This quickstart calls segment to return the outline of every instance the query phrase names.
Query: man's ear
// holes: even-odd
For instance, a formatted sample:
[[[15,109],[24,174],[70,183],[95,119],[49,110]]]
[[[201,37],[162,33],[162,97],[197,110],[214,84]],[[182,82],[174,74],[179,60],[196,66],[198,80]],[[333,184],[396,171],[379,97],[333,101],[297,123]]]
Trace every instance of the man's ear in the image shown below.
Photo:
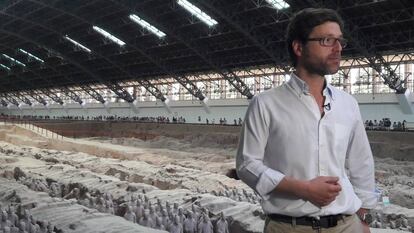
[[[292,47],[293,51],[297,57],[301,57],[302,55],[303,45],[299,40],[295,40],[293,41],[292,42]]]

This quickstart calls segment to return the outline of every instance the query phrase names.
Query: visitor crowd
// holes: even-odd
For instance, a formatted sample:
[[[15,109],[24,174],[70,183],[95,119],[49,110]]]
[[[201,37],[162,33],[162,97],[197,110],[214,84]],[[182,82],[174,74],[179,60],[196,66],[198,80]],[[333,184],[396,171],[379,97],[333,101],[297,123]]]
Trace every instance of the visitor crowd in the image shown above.
[[[365,122],[365,126],[366,130],[375,130],[390,131],[388,130],[397,131],[405,131],[407,130],[406,123],[407,125],[407,121],[405,120],[396,122],[395,120],[392,124],[390,118],[382,118],[381,120],[377,121],[376,119],[374,120],[366,120]]]

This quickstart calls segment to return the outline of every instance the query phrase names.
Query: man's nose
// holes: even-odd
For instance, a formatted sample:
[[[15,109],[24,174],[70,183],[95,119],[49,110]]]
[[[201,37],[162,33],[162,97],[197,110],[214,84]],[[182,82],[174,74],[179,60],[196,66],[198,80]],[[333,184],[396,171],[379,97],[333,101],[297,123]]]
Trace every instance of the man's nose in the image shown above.
[[[334,45],[334,49],[338,51],[342,51],[343,48],[339,40],[336,40]]]

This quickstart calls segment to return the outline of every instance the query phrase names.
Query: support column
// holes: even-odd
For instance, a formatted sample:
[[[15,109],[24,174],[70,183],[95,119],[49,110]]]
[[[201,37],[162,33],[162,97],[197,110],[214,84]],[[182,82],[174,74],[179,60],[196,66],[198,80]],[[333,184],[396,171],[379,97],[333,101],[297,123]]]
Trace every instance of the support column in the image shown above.
[[[348,93],[352,92],[351,91],[351,83],[350,70],[351,69],[348,68],[344,69],[344,76],[342,78],[342,82],[343,90]]]
[[[380,92],[381,80],[378,74],[375,70],[373,70],[372,75],[372,93],[375,94],[381,93]]]
[[[414,92],[414,81],[413,68],[414,64],[409,63],[404,65],[405,76],[407,77],[406,80],[406,88],[410,90],[412,92]]]
[[[222,79],[221,81],[220,79],[220,99],[226,99],[226,80]]]

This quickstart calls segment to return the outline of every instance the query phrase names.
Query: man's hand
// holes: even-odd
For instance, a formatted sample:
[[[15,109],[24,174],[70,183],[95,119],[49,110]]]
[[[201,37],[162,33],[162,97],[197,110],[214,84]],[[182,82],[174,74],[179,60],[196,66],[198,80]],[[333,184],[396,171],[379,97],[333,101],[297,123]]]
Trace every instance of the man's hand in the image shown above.
[[[368,213],[368,210],[363,208],[360,208],[356,213],[357,216],[361,219],[361,216],[363,216]],[[361,225],[362,223],[363,229],[363,233],[370,233],[370,229],[367,223],[361,220]]]
[[[308,200],[315,205],[320,207],[328,205],[335,200],[339,193],[342,189],[338,182],[339,178],[338,177],[320,176],[306,182],[306,192],[302,194],[304,199]]]
[[[276,188],[275,191],[287,194],[290,194],[302,199],[309,201],[318,206],[322,207],[330,204],[338,195],[341,190],[341,187],[338,182],[339,178],[338,177],[320,176],[308,181],[298,180],[294,178],[285,176]]]

